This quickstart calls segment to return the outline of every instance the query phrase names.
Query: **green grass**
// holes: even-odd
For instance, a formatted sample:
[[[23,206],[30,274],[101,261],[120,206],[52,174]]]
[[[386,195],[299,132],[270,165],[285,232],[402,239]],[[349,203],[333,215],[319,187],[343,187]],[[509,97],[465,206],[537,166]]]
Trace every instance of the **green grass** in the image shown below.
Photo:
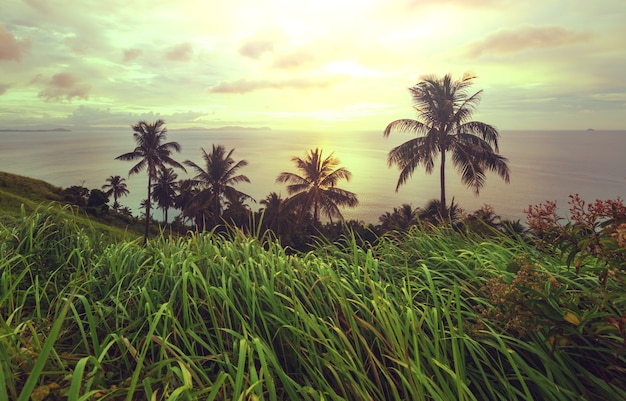
[[[354,237],[347,236],[339,245],[320,240],[314,252],[292,255],[268,237],[244,235],[235,230],[225,236],[211,233],[174,238],[158,237],[143,248],[140,241],[111,241],[79,224],[75,215],[46,207],[0,230],[0,399],[29,399],[33,393],[76,400],[294,400],[597,400],[626,398],[624,339],[617,328],[606,322],[621,316],[625,303],[622,284],[616,281],[601,287],[592,271],[570,272],[558,257],[540,253],[521,242],[500,236],[486,241],[441,229],[428,233],[416,229],[404,234],[384,236],[373,248],[359,248]],[[524,322],[496,320],[493,316],[512,310],[528,318]],[[566,320],[567,312],[577,315],[578,325]]]
[[[44,181],[0,171],[0,223],[9,226],[18,225],[25,215],[33,213],[43,204],[51,205],[56,204],[59,209],[70,214],[69,219],[76,221],[81,227],[93,229],[98,233],[112,238],[129,240],[143,234],[143,227],[141,223],[127,224],[108,216],[99,217],[89,216],[85,213],[73,210],[63,203],[62,194],[62,189]]]

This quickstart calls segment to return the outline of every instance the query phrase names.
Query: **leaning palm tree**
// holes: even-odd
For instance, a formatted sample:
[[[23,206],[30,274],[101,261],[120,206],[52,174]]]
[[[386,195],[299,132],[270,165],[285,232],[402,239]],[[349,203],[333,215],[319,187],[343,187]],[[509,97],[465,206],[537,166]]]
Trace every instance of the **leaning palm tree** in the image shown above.
[[[146,122],[142,120],[136,124],[131,126],[134,132],[133,136],[137,145],[133,151],[120,155],[115,159],[128,161],[139,160],[139,162],[130,169],[129,175],[136,174],[147,168],[148,178],[148,194],[145,205],[146,219],[144,240],[144,244],[147,242],[150,218],[152,181],[156,179],[157,173],[164,165],[168,165],[186,170],[180,163],[171,158],[171,154],[173,150],[179,152],[181,148],[177,142],[165,142],[167,130],[164,121],[160,119],[152,124]]]
[[[168,210],[175,205],[176,195],[177,187],[178,189],[177,175],[172,168],[168,168],[163,166],[157,174],[156,181],[153,185],[152,196],[152,200],[156,201],[159,207],[163,210],[165,223],[167,224],[168,220]]]
[[[210,201],[211,214],[214,225],[217,225],[222,212],[222,204],[225,199],[235,199],[239,198],[252,199],[250,196],[235,189],[233,185],[243,182],[250,182],[249,178],[244,175],[238,174],[238,170],[246,166],[248,162],[244,160],[236,161],[231,157],[235,149],[232,149],[227,153],[223,145],[212,145],[212,150],[210,154],[202,147],[202,156],[206,165],[206,169],[188,159],[183,163],[195,170],[197,174],[193,179],[202,189],[189,201],[186,212],[187,216],[194,215]]]
[[[292,196],[289,201],[301,210],[301,217],[307,212],[313,211],[313,222],[320,223],[320,213],[326,216],[332,221],[333,216],[343,220],[343,216],[339,210],[340,206],[354,207],[358,205],[358,200],[356,194],[339,188],[335,185],[342,179],[349,181],[351,174],[348,170],[342,167],[338,168],[339,160],[331,155],[325,158],[322,157],[322,150],[317,149],[308,151],[304,159],[294,156],[292,160],[303,175],[286,172],[280,173],[275,182],[288,184],[287,191]]]
[[[106,190],[105,193],[108,196],[113,196],[114,200],[113,209],[117,210],[119,207],[118,199],[122,196],[127,196],[129,193],[125,179],[118,175],[114,176],[110,176],[105,180],[109,183],[102,185],[101,189]]]
[[[419,120],[402,119],[391,122],[384,130],[384,137],[388,137],[393,130],[404,132],[413,132],[418,136],[392,149],[388,154],[388,166],[397,165],[400,174],[395,191],[408,180],[418,166],[422,165],[428,174],[432,173],[437,154],[440,158],[440,216],[446,216],[445,174],[446,154],[450,151],[453,166],[460,172],[462,183],[472,188],[476,196],[486,181],[485,170],[494,171],[508,183],[509,175],[508,160],[500,155],[498,145],[499,133],[493,126],[480,122],[471,120],[472,114],[480,99],[482,90],[470,95],[467,90],[476,76],[466,74],[459,80],[453,80],[449,73],[443,77],[427,76],[410,90]]]

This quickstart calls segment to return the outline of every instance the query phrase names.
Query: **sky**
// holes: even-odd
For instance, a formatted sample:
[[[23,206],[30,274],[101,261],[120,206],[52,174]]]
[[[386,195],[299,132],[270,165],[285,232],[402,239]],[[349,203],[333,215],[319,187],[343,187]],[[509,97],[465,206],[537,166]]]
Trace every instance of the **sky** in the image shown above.
[[[626,6],[623,0],[349,0],[105,0],[1,0],[0,5],[0,129],[87,128],[127,127],[140,120],[164,119],[169,129],[203,127],[237,126],[309,131],[382,130],[390,121],[415,117],[408,88],[419,82],[422,76],[451,74],[459,78],[467,72],[477,75],[472,91],[484,90],[474,118],[502,129],[626,129]]]

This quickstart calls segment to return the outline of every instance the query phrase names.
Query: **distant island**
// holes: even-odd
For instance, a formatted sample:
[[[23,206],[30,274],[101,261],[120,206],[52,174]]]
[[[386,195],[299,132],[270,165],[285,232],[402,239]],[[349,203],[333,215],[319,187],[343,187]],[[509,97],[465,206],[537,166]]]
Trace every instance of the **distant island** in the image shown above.
[[[0,129],[0,132],[71,132],[71,130],[70,129],[62,128],[54,128],[52,129]]]
[[[271,127],[254,127],[232,126],[223,126],[221,127],[210,128],[200,127],[185,128],[170,130],[171,131],[220,131],[241,130],[248,130],[252,131],[267,130],[271,130]]]

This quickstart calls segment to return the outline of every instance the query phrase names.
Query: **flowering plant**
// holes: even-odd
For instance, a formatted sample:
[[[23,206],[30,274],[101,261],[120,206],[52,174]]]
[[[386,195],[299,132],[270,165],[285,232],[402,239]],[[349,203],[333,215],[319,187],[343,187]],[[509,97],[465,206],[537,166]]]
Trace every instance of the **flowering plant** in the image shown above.
[[[525,211],[530,233],[534,236],[537,246],[544,249],[556,249],[566,255],[568,265],[574,264],[577,272],[584,260],[588,257],[596,258],[604,263],[604,280],[613,268],[622,271],[626,271],[626,207],[620,197],[614,200],[598,200],[588,204],[576,194],[569,196],[569,219],[563,219],[557,213],[557,205],[555,201],[549,201],[536,205],[532,205]]]

